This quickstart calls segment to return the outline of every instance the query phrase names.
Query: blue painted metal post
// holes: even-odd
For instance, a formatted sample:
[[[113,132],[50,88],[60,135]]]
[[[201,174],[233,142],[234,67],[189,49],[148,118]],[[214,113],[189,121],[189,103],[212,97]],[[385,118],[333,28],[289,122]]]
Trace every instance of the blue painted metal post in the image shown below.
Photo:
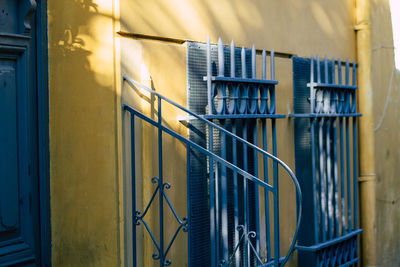
[[[347,215],[348,217],[347,232],[350,232],[352,229],[352,214],[351,209],[352,211],[351,204],[351,177],[350,156],[350,151],[349,124],[349,118],[345,118],[346,138],[346,161],[347,181]]]
[[[158,183],[159,189],[159,213],[160,227],[159,225],[160,243],[159,245],[160,249],[159,253],[160,259],[160,267],[163,267],[165,259],[164,258],[164,229],[163,206],[163,157],[162,152],[163,154],[162,147],[162,131],[161,127],[159,127],[158,128],[158,155],[159,179]],[[163,125],[162,124],[162,111],[161,98],[158,97],[158,122],[159,126]]]
[[[339,184],[338,173],[338,166],[337,143],[337,125],[338,121],[335,116],[332,121],[333,144],[333,166],[334,188],[334,207],[335,205],[334,214],[335,220],[334,237],[339,237],[339,193],[338,188]],[[338,112],[337,105],[338,107],[338,94],[336,90],[332,88],[331,110],[334,114]],[[331,70],[332,70],[331,76],[332,78],[331,83],[336,85],[335,71],[336,69],[335,64],[335,60],[333,57],[332,62],[332,66]]]
[[[357,210],[358,204],[358,175],[357,168],[358,170],[357,155],[358,155],[357,150],[357,118],[353,116],[353,176],[354,204],[354,222],[353,229],[358,229],[358,208]],[[356,83],[356,63],[354,60],[353,65],[353,84],[355,87]],[[356,104],[356,99],[355,101],[356,94],[354,91],[354,104]],[[356,112],[355,109],[354,112]]]
[[[253,183],[255,198],[254,208],[255,212],[255,218],[256,246],[256,250],[259,255],[260,253],[260,226],[259,221],[260,223],[259,212],[259,194],[258,185]],[[252,77],[252,79],[256,79],[256,50],[254,45],[252,46],[251,55]],[[258,153],[257,151],[253,149],[254,165],[254,176],[258,177]],[[257,119],[255,119],[252,126],[253,126],[253,144],[257,146],[257,136],[258,134]],[[255,108],[257,111],[257,104],[258,106],[257,100],[258,96],[257,95],[257,89],[255,86],[253,89],[254,93],[253,97],[255,97],[254,102],[255,100]]]
[[[345,174],[344,151],[344,136],[343,121],[343,117],[339,117],[340,145],[340,161],[341,171],[340,169],[341,175],[341,217],[342,215],[341,221],[342,227],[341,234],[342,236],[346,234],[346,224],[345,201]],[[338,105],[338,113],[343,113],[344,111],[344,95],[343,90],[340,90],[339,94]],[[339,57],[338,62],[338,84],[342,86],[342,66],[341,60]]]
[[[265,221],[266,245],[267,261],[269,262],[271,259],[271,248],[270,241],[271,243],[270,232],[270,228],[269,207],[269,191],[265,189],[264,190],[264,195],[265,215],[264,213]],[[263,149],[268,152],[267,127],[267,120],[262,120],[263,145]],[[264,154],[263,158],[264,176],[264,181],[269,184],[268,165],[268,159]]]
[[[347,182],[347,205],[348,225],[347,230],[349,233],[352,229],[352,218],[351,191],[351,177],[350,156],[350,143],[349,130],[350,132],[349,125],[349,117],[345,117],[346,137],[346,160]],[[350,105],[349,92],[345,92],[345,111],[347,114],[350,110]],[[346,75],[346,85],[349,85],[349,61],[347,58],[346,63],[346,69],[345,67]]]
[[[328,191],[327,198],[328,196],[328,202],[327,200],[328,208],[328,238],[331,239],[333,238],[333,213],[334,209],[333,204],[334,204],[333,199],[333,190],[332,173],[332,169],[331,162],[332,164],[331,151],[331,119],[328,119],[326,125],[326,139],[325,144],[326,142],[326,171]]]
[[[276,161],[274,161],[273,164],[273,176],[274,198],[274,264],[276,267],[279,266],[280,254],[280,240],[279,217],[279,190],[278,167]],[[272,129],[272,139],[273,155],[275,156],[277,155],[276,132],[276,123],[275,119],[271,119]]]
[[[238,178],[237,171],[233,171],[233,181],[234,207],[234,239],[233,243],[236,244],[239,242],[239,235],[238,231],[239,221],[239,201]],[[231,72],[230,74],[231,78],[235,78],[235,45],[233,39],[230,46],[230,64]],[[238,163],[237,156],[237,142],[235,138],[232,138],[232,162],[236,167]],[[237,120],[232,119],[232,132],[234,135],[238,135],[237,128]],[[240,262],[240,256],[239,251],[236,251],[234,256],[235,258],[234,262],[235,266],[239,266]],[[233,89],[234,97],[237,97],[237,92]]]
[[[223,260],[227,260],[229,258],[228,251],[228,223],[227,190],[227,172],[225,166],[221,166],[220,193],[221,191],[221,219],[222,249],[222,254],[221,256]],[[218,43],[218,77],[224,77],[225,66],[224,61],[224,46],[222,42],[221,38],[219,38]],[[221,154],[222,158],[226,160],[226,152],[227,148],[226,137],[225,133],[221,133]],[[222,120],[222,125],[225,130],[227,126],[226,124],[226,120]]]
[[[190,232],[191,232],[189,228],[191,224],[191,209],[190,211],[191,203],[190,189],[191,187],[191,159],[190,157],[191,153],[191,149],[189,144],[186,144],[187,156],[187,205],[187,232],[188,236],[187,238],[188,258],[188,266],[190,267],[191,265],[191,257],[190,259],[191,251],[191,239]]]
[[[266,244],[265,242],[267,257],[267,262],[270,262],[271,258],[271,246],[270,227],[269,204],[269,191],[264,188],[264,216],[265,222]],[[263,150],[268,151],[267,128],[267,120],[262,118],[262,132],[263,146]],[[262,55],[262,79],[267,80],[266,73],[267,71],[266,52],[267,51],[263,50]],[[269,184],[268,163],[268,159],[265,155],[263,157],[264,181]]]
[[[312,174],[313,192],[314,192],[313,196],[314,214],[314,235],[316,242],[319,242],[320,238],[319,233],[319,227],[316,227],[319,225],[318,220],[319,222],[318,213],[319,209],[317,192],[318,192],[316,176],[316,149],[315,142],[312,141],[311,144]],[[312,118],[310,119],[311,129],[311,140],[316,140],[316,128],[316,119]]]
[[[314,140],[316,140],[316,125],[317,121],[314,118],[310,118],[311,130],[311,143],[312,175],[313,189],[314,195],[313,193],[314,219],[314,236],[316,241],[319,242],[319,227],[317,227],[319,224],[319,219],[318,215],[319,207],[318,200],[319,198],[317,193],[318,191],[317,184],[317,180],[316,175],[317,177],[316,164],[316,148]],[[314,58],[315,57],[311,56],[310,69],[310,113],[315,113],[315,108],[316,94],[313,83],[315,82],[314,77]]]
[[[318,127],[319,131],[318,135],[319,159],[319,166],[320,192],[321,214],[321,234],[322,242],[326,241],[326,204],[327,206],[326,199],[326,182],[325,175],[324,152],[323,145],[324,137],[323,139],[324,132],[323,130],[324,118],[320,118],[318,122],[319,126]]]
[[[131,118],[131,172],[131,181],[132,199],[131,197],[132,205],[132,237],[133,251],[132,258],[133,266],[136,267],[137,262],[136,247],[136,193],[136,189],[135,185],[136,181],[135,174],[136,173],[135,166],[135,123],[134,121],[135,119],[133,114],[130,114]]]
[[[225,166],[221,166],[221,178],[220,182],[221,202],[221,219],[222,251],[222,259],[226,260],[229,258],[228,251],[228,212],[227,189],[228,191],[227,184],[227,172]],[[226,135],[223,133],[221,133],[221,157],[226,160],[227,156],[226,149],[227,151],[227,144]],[[226,130],[226,122],[224,119],[222,123],[224,128]]]
[[[333,134],[333,161],[334,167],[333,165],[334,183],[334,198],[335,208],[334,213],[335,220],[334,237],[338,237],[339,235],[339,203],[338,186],[339,184],[338,175],[337,144],[336,142],[337,138],[337,120],[335,117],[332,122],[332,126],[333,126],[332,130]]]
[[[233,191],[234,197],[234,244],[237,244],[239,241],[239,235],[238,231],[239,221],[239,193],[240,195],[238,188],[238,176],[236,171],[233,171],[233,181],[234,193]],[[232,141],[232,155],[233,165],[237,166],[238,162],[237,157],[237,142],[235,138],[233,138]],[[232,133],[237,136],[237,121],[233,119],[232,124]],[[238,250],[235,254],[235,266],[239,266],[240,262],[239,252]]]
[[[346,234],[346,223],[345,216],[346,218],[345,211],[345,175],[344,154],[344,141],[343,118],[341,117],[339,118],[340,132],[340,155],[341,175],[341,201],[342,213],[341,211],[342,219],[341,221],[342,225],[342,236]]]
[[[280,240],[279,217],[279,189],[278,168],[277,163],[275,160],[273,163],[273,176],[274,198],[274,266],[279,266],[280,254]],[[276,121],[273,117],[271,120],[272,139],[272,143],[273,155],[277,156],[276,132]],[[271,76],[271,80],[275,80],[275,62],[274,51],[271,51],[271,55],[270,62],[271,66],[270,68]]]
[[[314,87],[314,57],[312,56],[311,55],[310,70],[311,68],[310,73],[310,113],[314,113],[315,112],[315,108],[316,94]]]
[[[353,116],[353,191],[354,189],[353,198],[354,199],[353,206],[354,218],[353,229],[358,229],[358,194],[358,175],[357,168],[358,170],[357,155],[358,155],[357,150],[357,118]],[[354,60],[353,65],[353,85],[356,85],[356,63]],[[352,104],[354,107],[351,112],[356,112],[356,94],[354,91],[353,95],[353,99]],[[357,254],[358,246],[357,240],[355,240],[354,243],[354,258]]]
[[[244,204],[243,202],[244,216],[244,229],[246,233],[249,232],[249,225],[248,202],[248,181],[243,176],[243,198]],[[246,69],[246,53],[244,48],[242,46],[241,55],[242,78],[247,78]],[[244,247],[244,256],[245,266],[250,266],[250,249],[245,238]],[[243,167],[244,171],[248,172],[248,166],[247,145],[243,142]],[[247,133],[248,125],[247,120],[242,120],[243,125],[242,132],[243,139],[247,141]]]
[[[212,73],[211,64],[211,48],[210,39],[211,38],[207,37],[207,84],[208,92],[207,90],[208,98],[208,114],[211,115],[213,111],[212,110],[212,101],[211,82]]]
[[[249,228],[248,199],[248,181],[244,176],[243,179],[243,197],[244,205],[243,203],[244,215],[244,229],[247,234],[249,232]],[[245,255],[244,257],[245,261],[245,266],[250,266],[250,248],[246,241],[244,245],[244,249]],[[244,142],[243,145],[243,170],[247,172],[248,172],[247,150],[247,146]],[[244,140],[247,140],[247,128],[248,128],[246,120],[243,120],[243,131],[242,135]]]
[[[209,156],[209,164],[210,198],[210,231],[211,253],[211,266],[216,267],[218,264],[219,255],[218,250],[218,236],[216,233],[218,226],[216,223],[217,217],[218,217],[215,204],[216,204],[216,186],[214,172],[214,165],[213,158]],[[211,67],[211,50],[210,39],[211,38],[207,37],[207,77],[208,99],[208,114],[212,115],[212,105],[211,82],[211,78],[212,74]],[[208,125],[209,131],[209,150],[213,153],[213,127],[210,125]]]

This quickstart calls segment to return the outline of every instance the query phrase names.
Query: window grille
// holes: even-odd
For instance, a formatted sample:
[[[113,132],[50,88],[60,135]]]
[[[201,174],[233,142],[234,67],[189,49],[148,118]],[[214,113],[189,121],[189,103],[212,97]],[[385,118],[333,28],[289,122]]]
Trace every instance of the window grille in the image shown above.
[[[358,229],[357,206],[357,118],[362,115],[357,113],[356,104],[356,63],[350,64],[348,60],[343,65],[340,59],[328,61],[326,57],[321,63],[318,55],[315,59],[293,58],[294,108],[295,113],[290,116],[295,118],[295,148],[296,172],[304,195],[303,202],[303,219],[299,234],[298,247],[298,254],[299,266],[347,266],[358,262],[357,239],[362,230]],[[344,83],[342,76],[345,72]],[[350,76],[352,69],[352,81]]]

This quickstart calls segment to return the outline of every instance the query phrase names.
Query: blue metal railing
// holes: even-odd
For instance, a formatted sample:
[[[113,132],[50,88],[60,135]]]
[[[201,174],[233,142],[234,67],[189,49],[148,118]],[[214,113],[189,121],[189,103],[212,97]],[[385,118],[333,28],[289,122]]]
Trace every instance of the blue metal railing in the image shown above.
[[[159,261],[160,266],[167,266],[171,264],[171,260],[167,259],[168,253],[174,241],[180,230],[187,231],[190,227],[191,216],[180,219],[169,200],[165,190],[171,186],[163,181],[162,137],[163,133],[170,135],[186,145],[187,153],[187,184],[189,188],[190,180],[189,174],[191,151],[196,150],[209,158],[208,173],[209,171],[211,181],[213,175],[218,178],[221,169],[221,177],[226,174],[226,170],[230,170],[234,175],[243,177],[244,181],[250,181],[265,190],[267,198],[270,191],[276,199],[278,192],[278,185],[276,180],[272,185],[258,178],[257,173],[251,174],[247,171],[235,165],[235,161],[229,162],[224,156],[220,156],[213,152],[213,132],[217,131],[225,138],[229,137],[233,142],[244,145],[242,150],[253,149],[254,153],[261,153],[265,162],[268,157],[273,160],[274,164],[278,164],[283,167],[290,176],[295,186],[296,191],[297,211],[297,218],[296,227],[292,241],[286,256],[283,258],[278,257],[280,251],[279,242],[279,235],[274,236],[278,239],[274,241],[275,249],[275,259],[269,255],[262,260],[258,250],[248,239],[253,238],[256,233],[253,231],[246,231],[243,225],[238,225],[237,230],[241,233],[239,243],[235,246],[233,255],[228,255],[227,248],[222,259],[215,257],[211,260],[212,266],[221,265],[229,265],[233,263],[234,256],[239,248],[240,242],[244,242],[248,248],[247,250],[256,258],[255,264],[265,266],[282,266],[288,261],[291,254],[294,250],[301,219],[301,207],[302,197],[299,184],[294,174],[288,166],[278,158],[255,145],[205,118],[196,114],[147,87],[124,75],[124,81],[131,86],[147,91],[157,98],[158,110],[158,121],[154,120],[148,117],[139,111],[127,105],[123,106],[126,111],[130,112],[131,116],[131,152],[132,180],[132,202],[134,214],[134,225],[132,230],[134,246],[133,256],[134,266],[136,266],[136,226],[142,223],[149,234],[157,251],[153,255],[153,259]],[[158,153],[159,177],[152,180],[157,186],[143,214],[136,210],[135,181],[135,132],[134,128],[135,122],[135,117],[147,122],[158,128]],[[211,146],[206,148],[186,138],[165,126],[162,121],[162,100],[185,112],[195,119],[201,121],[207,125],[211,133],[209,136]],[[179,224],[179,226],[165,250],[164,241],[164,216],[163,211],[164,199],[168,205]],[[150,206],[154,201],[157,194],[159,199],[159,239],[157,239],[146,222],[145,216]],[[274,200],[274,224],[277,229],[279,224],[278,200]],[[210,200],[210,210],[215,210],[214,202]],[[188,210],[190,206],[189,196],[187,200]],[[190,245],[190,234],[188,237],[188,245]],[[264,216],[269,217],[269,212]],[[251,258],[248,253],[246,257]]]
[[[295,113],[289,116],[297,118],[295,123],[296,149],[296,166],[303,192],[312,197],[302,202],[307,208],[302,211],[310,216],[309,223],[302,225],[298,246],[299,254],[299,264],[310,266],[348,266],[358,262],[357,237],[363,230],[358,229],[357,162],[357,117],[362,115],[356,111],[356,63],[352,63],[352,84],[350,84],[350,64],[347,59],[344,67],[345,75],[344,84],[342,77],[343,67],[340,59],[328,61],[327,56],[322,63],[318,56],[308,61],[301,59],[294,59],[294,65],[298,60],[302,64],[310,66],[309,83],[305,84],[306,78],[300,75],[295,81]],[[304,72],[304,67],[295,68],[293,74],[298,76],[297,72]],[[310,167],[303,162],[304,158],[308,159],[311,163]],[[303,140],[310,140],[306,146]],[[307,169],[300,174],[300,169]],[[352,120],[352,129],[350,127],[350,120]],[[352,130],[352,140],[349,136]],[[307,233],[313,232],[312,237]],[[350,152],[350,143],[353,147]]]

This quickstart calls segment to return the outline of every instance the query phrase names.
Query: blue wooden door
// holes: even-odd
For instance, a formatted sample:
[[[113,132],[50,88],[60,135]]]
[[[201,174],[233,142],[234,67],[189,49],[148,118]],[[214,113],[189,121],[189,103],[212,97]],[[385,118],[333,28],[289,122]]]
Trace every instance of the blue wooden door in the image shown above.
[[[35,12],[36,4],[35,0],[0,0],[0,266],[40,266],[40,243],[38,178],[37,167],[37,136],[36,63],[35,39],[31,32],[35,32],[32,16]]]

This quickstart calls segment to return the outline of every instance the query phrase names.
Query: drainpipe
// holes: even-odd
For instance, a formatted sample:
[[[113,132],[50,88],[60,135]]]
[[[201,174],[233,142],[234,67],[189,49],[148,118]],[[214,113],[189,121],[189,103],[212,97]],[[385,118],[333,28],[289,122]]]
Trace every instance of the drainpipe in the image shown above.
[[[360,174],[358,179],[360,192],[360,207],[361,226],[364,231],[361,236],[361,241],[362,265],[369,267],[376,266],[376,250],[375,199],[375,182],[376,178],[375,169],[375,163],[373,115],[373,95],[371,77],[371,33],[370,10],[370,0],[356,0],[356,26],[355,24],[357,47],[358,75],[358,82],[359,86],[358,95],[358,104],[359,110],[363,115],[359,120],[359,170]]]

